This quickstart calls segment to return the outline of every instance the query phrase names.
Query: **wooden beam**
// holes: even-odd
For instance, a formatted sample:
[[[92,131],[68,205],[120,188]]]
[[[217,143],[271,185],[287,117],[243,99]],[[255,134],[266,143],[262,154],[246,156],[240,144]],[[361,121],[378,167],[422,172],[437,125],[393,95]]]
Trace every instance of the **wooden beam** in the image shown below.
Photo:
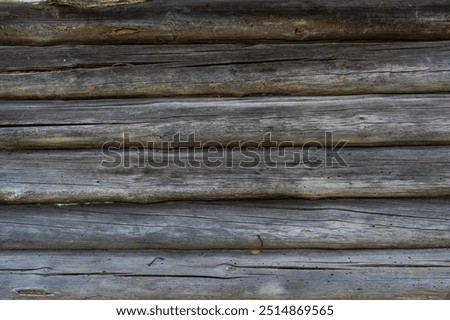
[[[125,153],[117,149],[119,143],[111,143],[106,150],[90,150],[20,151],[0,153],[0,161],[2,169],[0,189],[0,202],[6,204],[105,202],[136,202],[143,203],[176,200],[211,200],[289,197],[300,198],[357,197],[445,197],[450,195],[450,147],[339,148],[341,147],[322,149],[310,144],[307,148],[299,148],[269,149],[246,148],[212,149],[185,149],[164,151],[125,149]]]
[[[299,200],[284,200],[188,202],[172,202],[148,205],[118,204],[110,205],[30,206],[0,206],[0,249],[127,249],[256,249],[318,249],[417,248],[450,247],[450,199],[334,199],[317,201]]]
[[[254,251],[112,251],[0,251],[0,298],[5,299],[251,299],[430,299],[450,299],[450,249],[434,249],[429,250],[351,250],[346,251],[326,250]]]
[[[279,94],[284,95],[330,95],[384,93],[433,93],[450,91],[450,41],[425,43],[409,42],[375,44],[365,43],[276,44],[247,46],[243,45],[147,46],[58,46],[36,48],[32,47],[0,47],[0,99],[67,99],[197,95],[232,96]]]
[[[322,97],[259,97],[233,99],[221,98],[161,99],[56,101],[0,101],[0,149],[48,149],[101,148],[104,143],[111,140],[123,140],[124,134],[129,134],[140,143],[154,142],[156,147],[165,147],[160,141],[171,141],[178,132],[184,137],[194,134],[197,141],[204,143],[213,140],[225,145],[234,141],[261,141],[262,145],[268,145],[263,138],[270,133],[274,141],[292,141],[293,145],[300,146],[313,140],[324,145],[331,142],[325,140],[326,132],[333,132],[335,138],[348,141],[348,146],[379,146],[450,144],[450,94],[429,95],[344,96]],[[178,145],[193,147],[194,143],[186,140]]]
[[[104,0],[100,1],[55,0],[48,2],[40,2],[31,4],[17,3],[0,3],[0,43],[5,44],[55,44],[60,43],[121,44],[232,42],[290,41],[319,40],[437,40],[450,39],[449,20],[450,5],[447,0],[394,0],[390,1],[376,0],[318,0],[314,1],[300,0],[231,0],[227,1],[213,0],[154,0],[139,4],[122,6],[102,7],[105,3],[112,4],[143,1]],[[94,1],[99,7],[95,8]]]

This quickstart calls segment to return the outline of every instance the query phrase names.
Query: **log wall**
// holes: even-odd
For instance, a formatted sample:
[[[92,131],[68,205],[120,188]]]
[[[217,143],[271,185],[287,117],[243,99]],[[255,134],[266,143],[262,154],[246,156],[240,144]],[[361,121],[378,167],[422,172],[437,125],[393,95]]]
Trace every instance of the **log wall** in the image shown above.
[[[450,299],[450,5],[447,0],[299,1],[239,0],[106,0],[100,1],[56,0],[48,1],[1,1],[0,13],[0,299]],[[169,159],[167,166],[157,165],[160,159]]]

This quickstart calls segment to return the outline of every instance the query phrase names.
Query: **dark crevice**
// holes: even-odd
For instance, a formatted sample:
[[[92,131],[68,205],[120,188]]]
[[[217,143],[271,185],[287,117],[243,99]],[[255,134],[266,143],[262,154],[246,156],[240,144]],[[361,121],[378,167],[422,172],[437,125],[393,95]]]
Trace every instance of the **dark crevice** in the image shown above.
[[[19,124],[8,124],[0,125],[0,128],[13,128],[40,127],[67,127],[88,126],[93,126],[116,125],[125,125],[146,124],[150,124],[150,122],[113,122],[109,123],[105,122],[93,122],[91,123],[53,123]]]
[[[177,275],[179,274],[174,275],[168,274],[140,274],[136,273],[136,274],[117,272],[108,272],[82,272],[78,273],[76,272],[72,273],[66,272],[68,273],[51,273],[47,274],[33,273],[26,273],[26,275],[37,275],[46,277],[61,276],[109,276],[120,277],[135,278],[133,277],[140,278],[146,277],[149,278],[200,278],[211,279],[226,280],[247,278],[253,275],[243,276],[238,276],[232,277],[234,276],[226,277],[217,276],[197,275]]]
[[[81,64],[77,64],[69,66],[59,66],[37,67],[24,68],[4,69],[0,69],[0,74],[6,74],[29,73],[54,72],[66,71],[73,70],[80,70],[78,71],[97,69],[109,68],[124,67],[131,67],[145,65],[157,65],[170,64],[180,62],[178,61],[164,61],[158,62],[141,62],[119,63],[103,63]]]

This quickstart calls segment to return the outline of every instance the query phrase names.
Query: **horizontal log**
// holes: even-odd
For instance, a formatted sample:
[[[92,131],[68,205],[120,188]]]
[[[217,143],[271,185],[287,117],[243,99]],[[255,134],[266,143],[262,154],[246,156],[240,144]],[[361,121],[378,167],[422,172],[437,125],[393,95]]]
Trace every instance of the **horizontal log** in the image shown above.
[[[110,144],[107,149],[1,152],[0,157],[2,169],[0,189],[0,203],[7,204],[106,202],[134,202],[143,203],[176,200],[214,200],[287,197],[303,198],[353,197],[450,197],[450,147],[439,147],[341,148],[342,144],[336,143],[333,148],[320,148],[314,145],[303,148],[268,148],[260,149],[252,147],[221,149],[181,149],[160,151],[147,149],[139,150],[125,148],[121,151]]]
[[[167,43],[232,42],[328,40],[434,40],[450,39],[449,20],[450,5],[447,0],[406,0],[348,0],[344,2],[337,0],[282,0],[278,1],[264,0],[154,0],[139,4],[106,8],[89,8],[107,3],[142,2],[138,0],[127,1],[119,0],[86,1],[72,0],[50,0],[52,1],[29,4],[19,3],[0,3],[0,43],[5,44],[45,44],[68,43],[115,44],[132,43],[136,44]]]
[[[350,250],[346,251],[328,250],[254,251],[130,251],[123,252],[87,251],[0,251],[0,298],[5,299],[234,299],[401,299],[450,299],[450,249],[433,249],[428,250]]]
[[[178,249],[316,249],[417,248],[450,247],[450,199],[335,199],[318,201],[294,200],[207,202],[172,202],[149,205],[120,204],[110,205],[30,206],[0,206],[0,249]]]
[[[127,5],[149,1],[153,0],[97,0],[93,1],[79,0],[49,0],[48,3],[55,6],[68,6],[79,9],[96,8],[101,8],[113,6],[120,6]]]
[[[433,93],[450,91],[450,41],[437,42],[363,43],[324,43],[237,45],[118,46],[67,46],[27,47],[0,47],[0,99],[73,99],[195,95],[232,96],[279,94],[284,95],[329,95],[387,93]]]
[[[128,134],[136,141],[144,144],[155,143],[155,147],[168,147],[162,141],[179,146],[195,147],[195,143],[186,138],[193,133],[197,142],[216,141],[224,146],[235,141],[260,141],[262,145],[269,145],[264,140],[265,134],[270,134],[273,141],[291,141],[293,145],[300,146],[312,140],[326,145],[326,132],[332,132],[336,138],[348,141],[348,146],[379,146],[450,144],[450,95],[435,94],[431,95],[411,95],[320,97],[259,97],[232,99],[223,98],[219,99],[197,98],[184,99],[90,100],[57,102],[51,101],[0,101],[0,149],[50,149],[101,148],[105,142],[113,140],[124,141],[124,134]],[[185,142],[175,143],[175,136],[178,132]]]

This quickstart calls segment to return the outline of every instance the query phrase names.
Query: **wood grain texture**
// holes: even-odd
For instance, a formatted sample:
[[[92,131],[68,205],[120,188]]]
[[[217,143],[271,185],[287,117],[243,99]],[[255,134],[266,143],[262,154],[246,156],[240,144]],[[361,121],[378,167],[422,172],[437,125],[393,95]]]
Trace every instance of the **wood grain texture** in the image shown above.
[[[282,95],[329,95],[387,93],[433,93],[450,91],[450,41],[436,42],[360,43],[320,43],[237,45],[117,46],[55,46],[35,48],[31,47],[0,47],[0,99],[68,99],[198,95],[233,96],[277,94]]]
[[[60,43],[123,44],[225,42],[295,41],[314,40],[433,40],[450,39],[449,17],[450,5],[447,0],[390,0],[318,0],[314,1],[300,0],[283,0],[279,1],[263,0],[155,0],[140,4],[102,8],[85,9],[95,1],[57,0],[52,3],[25,4],[21,3],[0,3],[1,20],[0,25],[0,43],[5,44],[53,44]],[[108,0],[99,2],[125,2]],[[70,6],[60,6],[61,2]]]
[[[117,204],[111,205],[30,206],[0,206],[0,249],[123,249],[127,250],[140,249],[298,249],[365,249],[450,247],[450,199],[335,199],[318,201],[298,200],[285,200],[186,202],[172,202],[148,205]]]
[[[330,142],[325,140],[326,132],[333,132],[335,138],[348,141],[348,146],[377,146],[450,144],[450,95],[444,94],[425,95],[348,96],[322,97],[285,97],[217,98],[105,100],[59,101],[0,101],[0,149],[50,149],[101,148],[106,141],[123,140],[125,134],[129,134],[133,140],[141,143],[154,142],[156,147],[166,147],[161,141],[174,141],[173,137],[179,132],[185,142],[177,145],[192,147],[196,145],[186,138],[193,133],[198,142],[216,141],[223,145],[238,141],[259,141],[265,146],[264,136],[270,133],[273,141],[291,141],[292,145],[300,146],[313,140],[324,145]]]
[[[450,147],[358,148],[331,149],[297,148],[273,149],[270,155],[268,148],[260,149],[250,147],[241,149],[203,150],[183,149],[167,151],[129,149],[124,156],[120,151],[111,149],[103,154],[101,150],[49,151],[21,151],[0,153],[1,172],[0,203],[17,204],[95,202],[136,202],[143,203],[176,200],[212,200],[289,197],[299,198],[356,197],[445,197],[450,195]]]
[[[124,252],[90,251],[0,251],[0,298],[5,299],[194,299],[403,299],[450,299],[450,249],[434,249],[429,250],[311,250],[261,251],[258,255],[247,251],[128,251]]]

